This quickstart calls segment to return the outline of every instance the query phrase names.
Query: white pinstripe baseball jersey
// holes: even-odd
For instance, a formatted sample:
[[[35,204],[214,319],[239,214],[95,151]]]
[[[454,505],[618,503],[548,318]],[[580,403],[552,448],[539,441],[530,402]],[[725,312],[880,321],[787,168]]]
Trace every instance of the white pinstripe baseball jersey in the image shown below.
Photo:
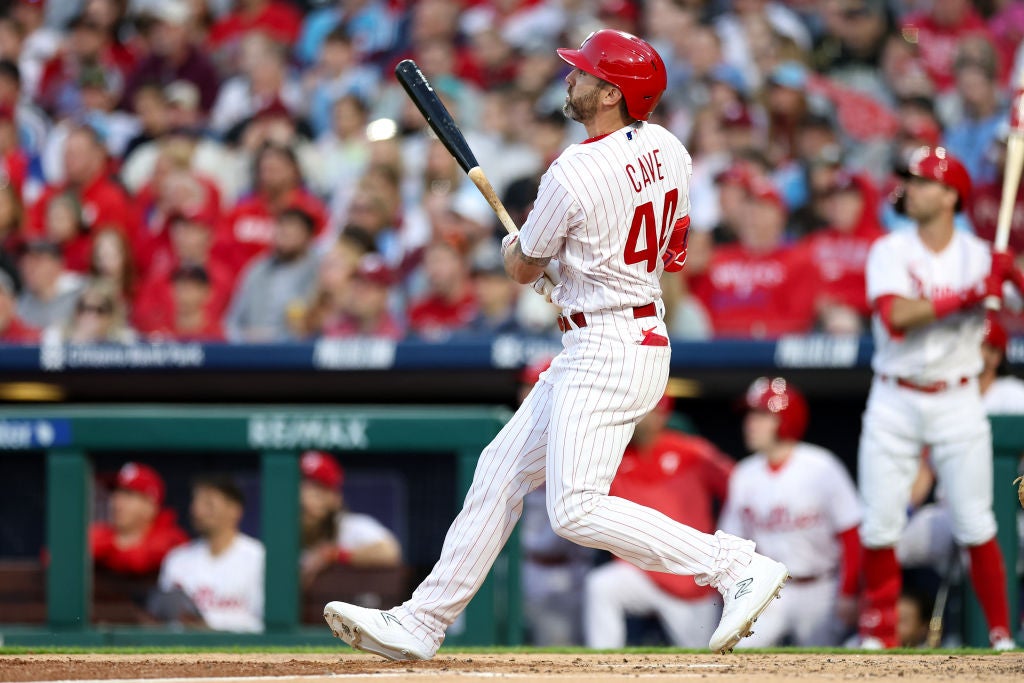
[[[661,258],[676,220],[689,214],[689,183],[692,172],[692,158],[679,140],[660,125],[638,122],[612,133],[568,147],[543,176],[535,205],[520,233],[521,248],[526,256],[558,258],[562,282],[553,290],[552,301],[567,312],[587,312],[643,305],[660,298]]]

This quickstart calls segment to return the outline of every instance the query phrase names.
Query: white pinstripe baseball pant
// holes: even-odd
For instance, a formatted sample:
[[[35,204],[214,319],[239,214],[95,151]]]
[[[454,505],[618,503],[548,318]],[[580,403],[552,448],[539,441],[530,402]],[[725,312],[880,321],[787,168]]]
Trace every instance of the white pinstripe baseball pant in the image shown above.
[[[509,422],[482,453],[464,506],[449,530],[437,564],[409,600],[392,611],[409,631],[437,649],[447,628],[464,609],[485,578],[521,514],[523,497],[547,479],[547,509],[555,532],[581,545],[605,549],[643,569],[695,575],[697,582],[727,589],[735,578],[734,571],[750,562],[755,544],[720,531],[710,536],[674,521],[657,511],[607,494],[636,422],[651,410],[663,394],[668,376],[670,347],[640,346],[645,333],[655,324],[657,333],[667,337],[663,321],[653,317],[634,319],[629,309],[586,314],[590,325],[565,333],[562,350]]]

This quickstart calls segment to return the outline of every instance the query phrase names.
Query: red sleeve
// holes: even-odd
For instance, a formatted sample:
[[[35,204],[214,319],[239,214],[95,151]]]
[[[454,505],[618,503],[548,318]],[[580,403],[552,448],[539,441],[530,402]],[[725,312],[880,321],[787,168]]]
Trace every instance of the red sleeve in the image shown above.
[[[896,339],[903,337],[902,331],[894,327],[892,320],[892,308],[897,295],[891,294],[887,294],[874,299],[873,306],[878,313],[881,321],[886,328],[890,336]]]
[[[842,555],[840,573],[840,594],[847,596],[856,595],[859,590],[861,559],[861,546],[858,528],[854,526],[838,534],[837,539],[842,546]]]
[[[134,574],[149,574],[158,571],[163,559],[170,550],[188,540],[183,531],[176,527],[154,529],[142,543],[130,548],[120,548],[112,547],[102,564],[113,571]]]

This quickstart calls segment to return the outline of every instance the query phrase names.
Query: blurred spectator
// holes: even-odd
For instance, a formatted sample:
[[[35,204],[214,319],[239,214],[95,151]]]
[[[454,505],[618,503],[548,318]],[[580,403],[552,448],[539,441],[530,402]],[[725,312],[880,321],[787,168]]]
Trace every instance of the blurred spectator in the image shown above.
[[[256,33],[262,33],[275,42],[285,45],[291,45],[298,37],[302,19],[298,11],[291,3],[280,0],[236,0],[233,4],[233,9],[214,24],[209,35],[209,45],[213,50],[230,52],[238,47],[239,42]]]
[[[477,250],[471,265],[471,272],[473,287],[478,306],[477,314],[471,319],[465,329],[468,332],[484,334],[511,334],[523,331],[516,317],[516,305],[521,287],[506,274],[503,260],[496,244],[489,244],[489,248]]]
[[[80,203],[83,222],[88,226],[113,226],[123,231],[134,246],[140,237],[140,216],[128,193],[109,176],[107,151],[97,133],[87,125],[72,129],[68,134],[63,149],[63,179],[47,188],[30,209],[28,226],[33,235],[45,234],[46,217],[52,200],[61,195],[70,194]]]
[[[88,282],[79,294],[71,317],[63,322],[52,325],[44,330],[43,340],[45,344],[57,343],[76,344],[96,344],[109,343],[130,344],[136,341],[135,331],[127,324],[126,308],[125,303],[114,283],[101,279],[95,279]]]
[[[28,155],[20,146],[14,108],[7,105],[0,105],[0,178],[4,181],[4,185],[11,185],[18,196],[20,201],[29,172],[30,160]]]
[[[18,314],[27,324],[38,329],[61,324],[70,318],[74,310],[83,281],[80,276],[65,270],[62,251],[59,245],[50,241],[37,239],[29,242],[19,264],[24,286],[18,301]]]
[[[188,541],[188,536],[177,524],[175,511],[163,507],[165,486],[161,476],[149,466],[135,462],[127,462],[118,472],[108,502],[108,521],[93,523],[90,529],[90,546],[93,559],[97,566],[119,573],[138,575],[156,575],[167,552]]]
[[[258,632],[263,631],[265,550],[261,542],[240,532],[239,526],[244,510],[244,496],[233,480],[222,476],[208,476],[197,479],[193,486],[191,508],[192,525],[199,538],[170,552],[163,562],[158,585],[162,594],[150,602],[150,609],[156,617],[169,621],[186,621],[191,609],[200,623],[213,630],[244,632]]]
[[[304,76],[304,86],[307,92],[310,119],[315,136],[320,136],[332,129],[345,128],[345,123],[337,120],[336,103],[342,98],[354,98],[353,106],[357,106],[361,112],[364,125],[368,110],[367,103],[373,99],[378,82],[378,76],[372,69],[359,63],[353,37],[346,29],[338,27],[331,31],[326,37],[316,63]]]
[[[784,231],[787,214],[783,199],[777,190],[766,181],[755,179],[750,182],[743,205],[744,219],[737,226],[739,242],[715,248],[706,273],[692,278],[692,290],[710,315],[715,336],[734,337],[775,338],[782,334],[808,332],[812,329],[815,315],[814,302],[817,287],[815,270],[804,251],[784,244]]]
[[[539,40],[550,42],[557,38],[564,27],[561,9],[553,4],[526,0],[484,0],[473,5],[463,12],[459,22],[460,27],[466,34],[471,35],[485,28],[493,27],[499,31],[503,39],[514,47],[521,48]]]
[[[340,192],[343,187],[355,185],[364,172],[369,162],[370,152],[366,131],[369,111],[366,103],[356,94],[347,94],[334,101],[330,114],[330,127],[316,139],[316,152],[323,166],[323,188],[331,193]]]
[[[185,81],[193,84],[199,90],[201,111],[208,112],[213,105],[219,85],[219,80],[214,65],[200,47],[192,41],[189,32],[193,17],[188,0],[160,0],[147,6],[145,12],[153,21],[149,31],[150,54],[140,61],[128,77],[125,89],[125,103],[131,102],[140,88],[145,85],[164,87],[175,81]]]
[[[201,268],[205,275],[209,289],[203,305],[203,316],[210,328],[215,330],[230,302],[235,276],[225,266],[209,259],[214,229],[210,216],[201,212],[171,214],[167,221],[172,249],[171,257],[166,261],[155,262],[145,279],[140,285],[133,308],[133,320],[139,331],[147,334],[176,329],[172,316],[175,314],[175,273],[182,268]]]
[[[982,184],[991,182],[1001,173],[1001,169],[990,163],[987,157],[997,137],[1000,125],[1006,121],[1006,115],[997,80],[997,58],[994,48],[982,38],[974,37],[961,41],[954,65],[959,119],[950,123],[943,142],[944,146],[965,164],[973,183]]]
[[[297,112],[302,109],[304,98],[301,85],[288,74],[286,48],[261,33],[252,33],[244,38],[241,44],[240,73],[222,83],[209,118],[209,127],[219,135],[224,135],[233,127],[276,100],[282,102],[290,112]]]
[[[437,341],[466,326],[478,314],[479,306],[471,283],[468,264],[465,257],[458,247],[447,241],[436,241],[426,246],[423,266],[427,284],[427,293],[412,305],[408,312],[410,332],[425,339]]]
[[[268,141],[256,154],[253,164],[254,193],[236,203],[223,220],[213,247],[212,258],[238,272],[255,257],[264,253],[271,244],[275,230],[275,216],[290,208],[297,208],[309,217],[315,234],[321,230],[325,222],[326,212],[320,201],[304,189],[302,175],[295,152],[289,147]]]
[[[39,331],[28,326],[18,317],[17,308],[17,301],[14,281],[6,271],[0,269],[0,344],[36,344],[39,340]]]
[[[83,273],[88,272],[92,249],[92,234],[82,214],[82,207],[74,193],[63,193],[52,198],[46,208],[45,239],[59,246],[69,270]]]
[[[329,0],[322,3],[323,7],[310,13],[304,20],[295,53],[302,63],[311,64],[316,60],[330,34],[340,27],[354,37],[357,58],[361,61],[371,61],[387,52],[395,40],[395,21],[389,8],[389,3],[378,0]]]
[[[844,173],[837,178],[833,186],[827,189],[824,201],[829,226],[808,236],[804,244],[810,253],[810,261],[817,270],[818,290],[815,305],[820,326],[828,334],[861,334],[865,329],[871,310],[866,299],[865,269],[868,251],[872,243],[884,234],[879,223],[876,192],[867,178]]]
[[[180,125],[183,121],[193,118],[198,106],[198,93],[192,85],[185,82],[176,82],[164,90],[168,108],[166,113],[173,125],[161,138],[140,144],[125,160],[120,175],[127,188],[132,192],[141,193],[155,180],[159,182],[158,166],[162,157],[169,154],[195,172],[199,178],[211,181],[215,186],[223,206],[231,206],[244,189],[251,185],[251,173],[242,155],[237,154],[219,142],[202,134],[201,130],[191,125]]]
[[[126,303],[130,304],[134,299],[137,287],[137,275],[129,245],[123,233],[118,230],[100,226],[92,242],[92,249],[90,263],[90,272],[93,277],[104,279],[112,284]]]
[[[137,87],[131,96],[129,104],[139,124],[140,129],[135,136],[128,141],[121,155],[123,159],[127,159],[140,146],[158,139],[170,130],[170,119],[168,115],[168,102],[162,87],[153,83],[145,83]]]
[[[1004,119],[995,138],[988,150],[986,161],[996,172],[989,182],[974,184],[967,208],[975,233],[980,237],[990,242],[995,238],[999,207],[1001,202],[1003,178],[1009,129],[1008,121]],[[1008,247],[1016,254],[1024,253],[1024,188],[1023,184],[1018,187],[1017,196],[1012,213]]]
[[[715,508],[725,500],[734,463],[707,440],[666,429],[671,412],[672,400],[665,396],[654,409],[638,423],[608,494],[641,504],[705,533],[713,533],[715,529]],[[626,645],[626,616],[657,615],[672,644],[678,647],[703,647],[709,632],[715,629],[722,601],[713,587],[696,585],[692,577],[644,570],[617,558],[589,572],[586,576],[584,614],[586,645],[593,648],[620,648]]]
[[[905,16],[900,23],[900,33],[903,39],[917,47],[923,68],[940,93],[951,90],[954,86],[954,60],[959,44],[968,37],[977,36],[991,43],[992,37],[983,20],[969,0],[938,0],[929,5],[927,9]]]
[[[372,237],[360,228],[350,227],[340,236],[335,244],[325,252],[320,260],[316,290],[311,298],[305,322],[305,331],[307,335],[321,335],[325,330],[335,328],[346,317],[354,288],[353,279],[362,258],[375,250]]]
[[[58,52],[62,37],[59,31],[46,23],[45,10],[46,0],[18,0],[10,7],[11,16],[20,27],[24,35],[21,47],[21,53],[18,64],[23,81],[25,94],[33,99],[37,94],[45,64]]]
[[[68,27],[66,37],[62,42],[60,51],[45,65],[40,84],[38,101],[44,109],[57,119],[75,115],[82,109],[80,82],[83,72],[88,69],[97,70],[103,74],[103,80],[118,89],[123,87],[124,73],[121,68],[128,64],[119,62],[125,55],[108,51],[109,37],[102,26],[83,13],[73,19]]]
[[[172,289],[172,316],[173,324],[170,329],[156,331],[155,336],[165,335],[180,341],[220,342],[226,340],[219,318],[212,313],[209,304],[211,297],[211,282],[206,270],[202,265],[181,265],[171,273]]]
[[[882,53],[882,72],[885,83],[894,98],[898,100],[910,97],[933,97],[936,93],[936,87],[921,61],[919,44],[909,40],[906,34],[894,32],[887,37]]]
[[[301,578],[303,585],[307,585],[324,569],[334,563],[346,564],[356,567],[395,567],[401,563],[401,549],[393,533],[370,515],[350,511],[346,508],[342,491],[345,471],[332,455],[318,451],[306,451],[301,455],[300,466],[302,477],[300,496],[302,531]]]
[[[813,53],[814,67],[832,79],[884,102],[891,97],[880,71],[884,49],[891,30],[891,17],[885,0],[835,0],[819,4],[823,25],[823,33],[818,40]]]
[[[361,258],[351,279],[350,293],[339,307],[338,314],[324,319],[321,329],[324,337],[339,338],[358,336],[376,337],[397,340],[403,338],[403,330],[389,310],[389,289],[394,282],[393,274],[380,256],[374,253],[368,253]]]
[[[9,254],[13,254],[20,251],[25,235],[23,229],[24,212],[21,200],[13,184],[0,184],[0,251]]]
[[[747,83],[759,87],[765,74],[763,62],[766,52],[775,48],[771,43],[778,39],[784,39],[799,50],[805,51],[811,48],[811,37],[798,16],[789,8],[781,3],[764,0],[736,0],[732,4],[732,11],[720,14],[715,21],[715,27],[721,39],[725,60],[741,70]]]
[[[18,142],[26,154],[35,154],[43,147],[49,128],[49,123],[45,115],[36,105],[35,101],[22,96],[21,77],[18,65],[10,60],[0,60],[0,107],[9,107],[14,109],[18,135]]]
[[[988,415],[1024,414],[1024,381],[1010,374],[1006,358],[1008,339],[1007,331],[1000,322],[996,314],[990,314],[986,320],[985,335],[982,345],[983,368],[979,378],[979,385],[985,410]]]
[[[295,338],[295,318],[296,312],[304,316],[306,301],[316,282],[317,260],[311,248],[315,228],[315,219],[301,208],[293,207],[281,212],[274,221],[272,252],[250,263],[237,288],[225,319],[225,328],[229,341],[278,342]]]
[[[856,596],[859,589],[861,547],[857,530],[861,515],[857,492],[849,474],[834,453],[802,441],[809,417],[807,404],[801,393],[783,378],[761,378],[752,383],[746,395],[747,412],[743,424],[744,441],[751,454],[736,466],[729,484],[728,498],[720,519],[720,527],[729,533],[744,533],[764,552],[786,564],[792,576],[777,608],[759,618],[754,635],[741,641],[740,647],[775,647],[789,637],[799,647],[836,645],[844,639],[842,631],[856,625]]]

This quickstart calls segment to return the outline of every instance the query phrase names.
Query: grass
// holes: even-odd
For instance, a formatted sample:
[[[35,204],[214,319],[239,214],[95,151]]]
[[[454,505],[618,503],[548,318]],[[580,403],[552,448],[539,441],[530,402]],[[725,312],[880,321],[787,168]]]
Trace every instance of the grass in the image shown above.
[[[12,646],[0,648],[0,656],[39,654],[50,655],[109,654],[113,655],[222,653],[231,654],[265,653],[298,654],[351,654],[355,652],[345,647],[316,646],[275,647],[271,646],[211,647],[152,646],[140,647],[33,647]],[[592,650],[580,647],[548,648],[524,647],[462,647],[442,648],[439,655],[506,654],[551,654],[598,655],[619,654],[629,655],[648,654],[713,654],[706,650],[659,647],[635,647],[611,650]],[[992,655],[998,653],[986,648],[912,649],[895,649],[882,652],[839,648],[794,648],[747,649],[724,657],[748,654],[779,654],[852,655],[862,654],[955,656],[960,655]]]

